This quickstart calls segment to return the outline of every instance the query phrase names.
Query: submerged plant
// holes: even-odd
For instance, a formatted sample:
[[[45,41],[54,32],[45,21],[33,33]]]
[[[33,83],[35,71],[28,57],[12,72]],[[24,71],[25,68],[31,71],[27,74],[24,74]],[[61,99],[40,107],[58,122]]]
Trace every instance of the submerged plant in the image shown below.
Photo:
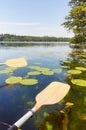
[[[50,124],[47,120],[46,124],[47,130],[52,130],[53,126],[54,125]]]

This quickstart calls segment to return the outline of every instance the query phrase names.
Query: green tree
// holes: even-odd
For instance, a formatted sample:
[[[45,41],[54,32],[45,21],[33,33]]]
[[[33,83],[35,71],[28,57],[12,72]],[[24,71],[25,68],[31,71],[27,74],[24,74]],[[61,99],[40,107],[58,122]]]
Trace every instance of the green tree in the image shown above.
[[[85,43],[86,41],[86,0],[72,0],[69,2],[69,7],[70,5],[71,9],[68,16],[65,18],[65,22],[63,23],[64,27],[65,27],[69,30],[72,30],[75,35],[73,39],[71,40],[72,42],[81,43],[79,42]]]

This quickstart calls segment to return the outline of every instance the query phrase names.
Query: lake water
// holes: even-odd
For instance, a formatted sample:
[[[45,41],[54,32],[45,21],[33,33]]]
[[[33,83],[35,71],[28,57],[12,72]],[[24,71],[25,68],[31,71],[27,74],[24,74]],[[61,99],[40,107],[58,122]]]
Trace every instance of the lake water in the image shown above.
[[[16,68],[14,69],[7,66],[0,66],[0,121],[7,123],[11,125],[30,109],[34,106],[35,102],[35,96],[42,90],[50,83],[54,81],[60,81],[58,82],[68,83],[71,87],[70,91],[69,92],[62,102],[69,102],[74,103],[73,107],[70,109],[64,108],[65,114],[57,111],[57,109],[62,105],[59,105],[63,103],[55,104],[57,105],[46,106],[37,111],[34,116],[27,121],[22,127],[22,130],[80,130],[78,129],[85,130],[86,128],[86,83],[82,85],[78,83],[77,85],[71,81],[74,79],[78,79],[86,81],[86,48],[82,46],[83,47],[75,46],[73,45],[72,47],[65,43],[46,43],[36,44],[38,43],[21,44],[15,43],[11,46],[7,43],[0,45],[0,63],[2,63],[8,60],[8,59],[19,58],[23,57],[26,58],[28,64],[26,67]],[[8,84],[6,81],[11,77],[22,77],[22,79],[35,79],[39,82],[38,83],[31,85],[27,85],[19,83],[12,84]],[[5,130],[9,127],[0,123],[0,130]],[[73,72],[72,74],[67,70],[78,70],[78,72]],[[41,74],[30,74],[35,71],[40,73]],[[43,71],[42,70],[42,69],[49,70],[49,72]],[[41,72],[37,68],[41,67]]]

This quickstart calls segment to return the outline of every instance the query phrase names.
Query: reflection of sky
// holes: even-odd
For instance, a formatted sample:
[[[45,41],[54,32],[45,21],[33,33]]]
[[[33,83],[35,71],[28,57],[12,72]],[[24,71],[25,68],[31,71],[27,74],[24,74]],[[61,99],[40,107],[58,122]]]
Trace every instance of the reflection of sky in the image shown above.
[[[57,56],[57,59],[60,55],[62,58],[66,57],[67,53],[70,52],[70,48],[66,45],[64,46],[60,45],[62,46],[48,46],[50,47],[44,46],[33,46],[19,47],[8,47],[0,48],[0,58],[1,62],[2,62],[7,59],[12,58],[21,57],[25,57],[29,59],[32,58],[36,58],[38,56],[42,56],[40,57],[46,56],[50,56],[54,57],[52,56]]]

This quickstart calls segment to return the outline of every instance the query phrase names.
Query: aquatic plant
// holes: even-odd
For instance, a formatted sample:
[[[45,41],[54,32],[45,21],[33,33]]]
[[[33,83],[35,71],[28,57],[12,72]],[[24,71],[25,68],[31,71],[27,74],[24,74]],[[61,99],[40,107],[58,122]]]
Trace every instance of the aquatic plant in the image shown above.
[[[20,84],[25,85],[33,85],[38,83],[38,80],[34,79],[22,79],[20,82]]]
[[[60,66],[64,69],[68,69],[69,67],[65,65]]]
[[[50,124],[47,120],[46,124],[47,130],[52,130],[53,126],[54,125]]]
[[[49,116],[50,115],[46,112],[44,112],[43,115],[45,117]]]
[[[64,63],[70,64],[72,62],[69,60],[65,60]]]
[[[72,79],[71,82],[76,85],[86,87],[86,80],[82,79]]]
[[[34,70],[41,71],[41,70],[40,66],[29,66],[29,68]]]
[[[52,71],[55,73],[60,74],[62,71],[62,69],[53,69]]]
[[[86,68],[84,67],[75,67],[75,69],[83,71],[86,71]]]
[[[47,71],[42,71],[42,74],[47,75],[53,75],[54,73],[55,72],[51,71],[45,70]]]
[[[8,80],[7,78],[5,82],[8,84],[12,84],[19,83],[22,79],[22,77],[11,76],[10,78],[9,76]]]
[[[74,69],[76,70],[69,70],[67,71],[69,75],[70,74],[75,74],[73,75],[81,74],[81,71],[79,70]]]
[[[17,68],[10,67],[8,68],[7,68],[3,70],[0,71],[0,74],[6,74],[11,73]]]
[[[33,106],[34,105],[34,101],[29,101],[28,100],[27,105]]]

